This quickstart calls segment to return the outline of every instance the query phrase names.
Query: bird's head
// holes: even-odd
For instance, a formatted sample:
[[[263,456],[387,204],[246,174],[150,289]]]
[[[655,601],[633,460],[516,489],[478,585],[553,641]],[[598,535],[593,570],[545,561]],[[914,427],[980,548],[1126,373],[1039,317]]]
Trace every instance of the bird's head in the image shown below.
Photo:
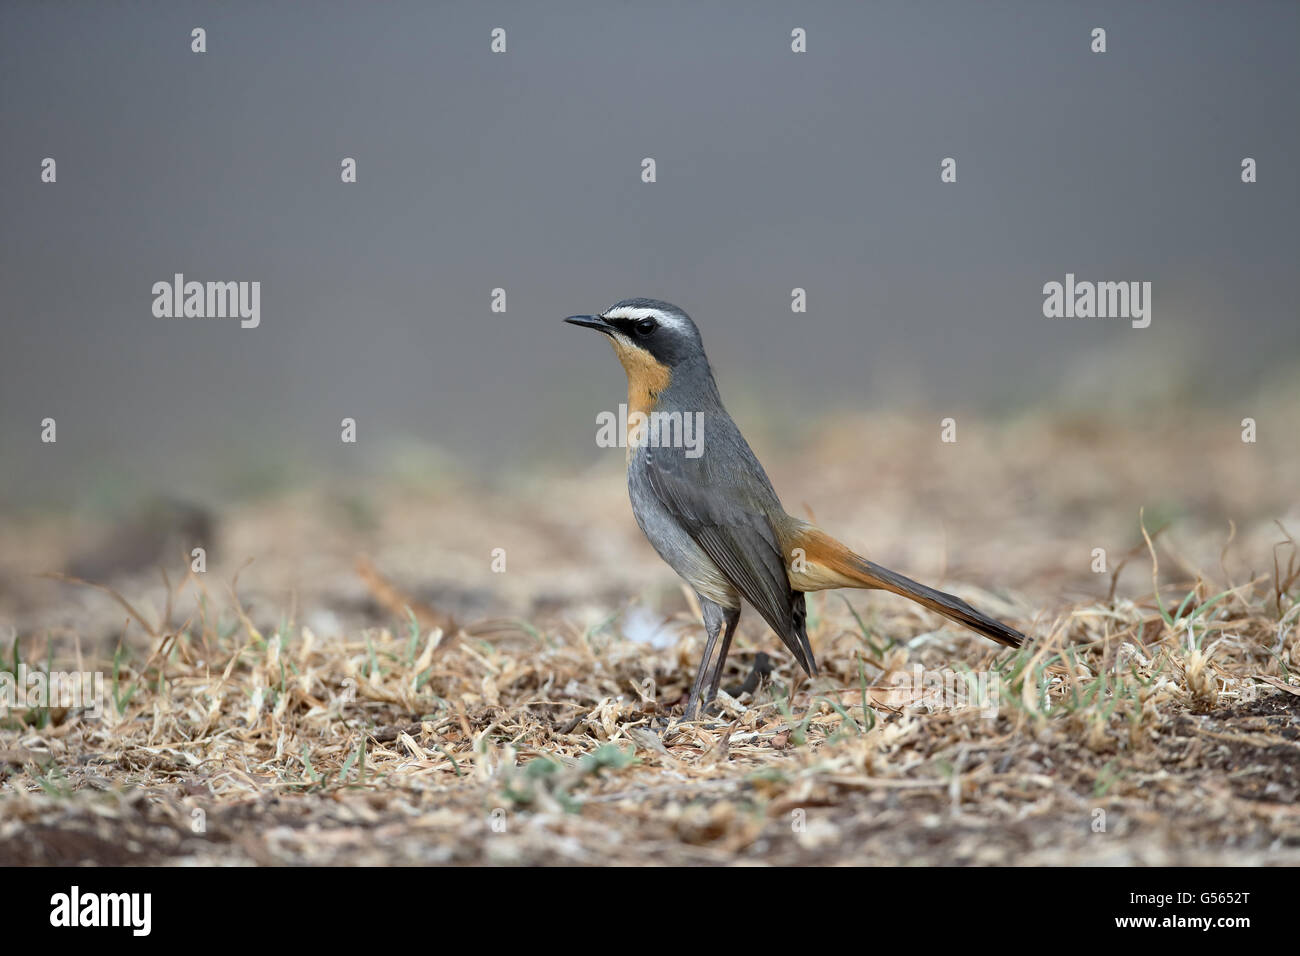
[[[569,323],[598,330],[608,336],[625,368],[631,376],[634,368],[644,371],[660,370],[667,375],[680,366],[704,357],[702,341],[694,323],[686,312],[678,307],[659,300],[635,298],[620,301],[601,314],[570,316],[564,320]]]

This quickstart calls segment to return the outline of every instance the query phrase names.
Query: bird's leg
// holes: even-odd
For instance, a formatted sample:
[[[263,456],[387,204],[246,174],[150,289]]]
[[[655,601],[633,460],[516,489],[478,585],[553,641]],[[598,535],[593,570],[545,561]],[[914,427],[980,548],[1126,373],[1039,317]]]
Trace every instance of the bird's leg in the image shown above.
[[[741,612],[740,608],[725,610],[725,629],[722,643],[718,656],[709,684],[707,694],[703,702],[705,709],[715,700],[719,688],[730,646]]]
[[[707,635],[706,645],[682,718],[684,720],[695,720],[699,706],[701,693],[715,644],[723,621],[724,611],[718,605],[701,600],[701,607]]]

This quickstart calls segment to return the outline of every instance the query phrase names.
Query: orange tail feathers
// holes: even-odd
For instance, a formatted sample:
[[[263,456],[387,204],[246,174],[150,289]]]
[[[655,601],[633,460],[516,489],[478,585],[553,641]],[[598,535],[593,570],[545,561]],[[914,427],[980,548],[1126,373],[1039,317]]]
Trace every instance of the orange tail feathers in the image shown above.
[[[790,574],[792,588],[803,591],[842,587],[885,590],[907,598],[1003,645],[1020,648],[1025,636],[1013,628],[984,614],[955,596],[924,585],[863,558],[823,532],[811,526],[803,526],[796,537],[794,547],[802,550],[803,568],[796,559]]]

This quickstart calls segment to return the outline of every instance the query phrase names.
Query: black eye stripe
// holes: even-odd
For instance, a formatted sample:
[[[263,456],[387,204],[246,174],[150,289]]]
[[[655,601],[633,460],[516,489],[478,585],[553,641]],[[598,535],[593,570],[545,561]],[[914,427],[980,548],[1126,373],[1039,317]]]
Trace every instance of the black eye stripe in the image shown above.
[[[633,319],[627,318],[612,318],[606,320],[619,331],[631,337],[648,335],[659,327],[657,321],[652,318]],[[642,329],[643,324],[646,328]]]

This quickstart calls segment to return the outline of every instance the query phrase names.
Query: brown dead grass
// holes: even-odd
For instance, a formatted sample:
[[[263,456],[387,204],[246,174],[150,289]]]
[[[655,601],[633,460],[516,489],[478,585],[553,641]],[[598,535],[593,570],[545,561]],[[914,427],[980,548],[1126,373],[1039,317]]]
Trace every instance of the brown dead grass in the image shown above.
[[[736,690],[765,651],[774,655],[772,676],[704,722],[672,724],[703,643],[687,602],[636,536],[612,468],[577,478],[538,478],[529,490],[386,488],[374,521],[363,528],[330,518],[333,498],[319,493],[238,508],[223,516],[225,564],[160,585],[151,574],[114,581],[115,596],[49,579],[0,588],[26,662],[111,671],[119,647],[118,679],[99,721],[74,710],[11,715],[0,735],[0,863],[498,863],[1235,864],[1300,863],[1299,555],[1286,530],[1296,452],[1279,448],[1228,468],[1205,451],[1216,439],[1189,427],[1167,441],[1054,423],[1022,424],[1015,457],[993,447],[971,449],[949,473],[929,445],[866,476],[828,466],[809,473],[823,524],[847,537],[879,524],[875,558],[923,576],[927,544],[946,537],[934,523],[900,529],[917,496],[938,496],[955,528],[962,567],[924,574],[1027,629],[1035,639],[1019,653],[999,648],[900,600],[866,595],[818,595],[811,603],[811,638],[824,675],[802,680],[770,634],[747,616],[724,685]],[[999,672],[1003,689],[996,713],[927,707],[895,684],[914,666]],[[1108,502],[1145,498],[1138,478],[1154,467],[1170,473],[1188,510],[1145,539],[1132,511],[1117,520]],[[630,639],[629,599],[658,607],[669,639],[660,647]],[[851,442],[831,428],[803,451],[805,461],[838,462]],[[55,521],[47,529],[48,569],[82,537]],[[906,447],[895,423],[861,424],[873,447]],[[1064,447],[1094,449],[1088,468],[1051,469]],[[483,569],[497,543],[508,549],[511,571],[495,576]],[[1091,547],[1108,547],[1111,574],[1090,573]],[[1026,496],[1013,491],[1036,472],[1049,477]],[[24,560],[0,548],[0,568]]]

